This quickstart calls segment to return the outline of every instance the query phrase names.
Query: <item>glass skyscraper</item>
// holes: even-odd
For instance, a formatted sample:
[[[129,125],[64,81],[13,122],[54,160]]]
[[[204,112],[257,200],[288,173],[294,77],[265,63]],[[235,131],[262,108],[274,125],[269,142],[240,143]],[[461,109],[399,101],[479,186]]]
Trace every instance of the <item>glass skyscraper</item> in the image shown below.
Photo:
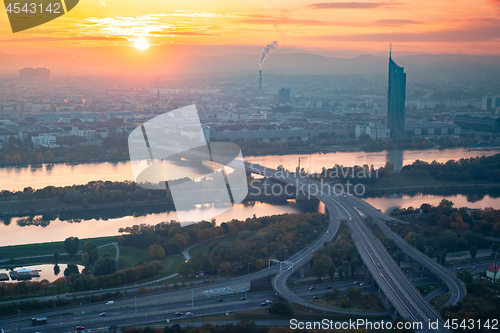
[[[392,54],[390,54],[389,61],[388,90],[388,126],[390,130],[390,136],[394,139],[400,139],[404,137],[405,107],[406,78],[406,74],[403,67],[398,66],[392,59]]]

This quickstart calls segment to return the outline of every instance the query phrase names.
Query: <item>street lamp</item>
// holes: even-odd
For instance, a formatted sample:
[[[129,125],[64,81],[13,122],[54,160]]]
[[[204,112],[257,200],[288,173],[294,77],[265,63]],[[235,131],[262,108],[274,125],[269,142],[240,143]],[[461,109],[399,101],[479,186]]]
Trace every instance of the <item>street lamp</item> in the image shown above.
[[[220,280],[219,278],[220,274],[220,269],[218,269],[218,277],[217,282],[221,281]]]
[[[251,264],[249,261],[247,264],[247,275],[249,275],[249,268]]]

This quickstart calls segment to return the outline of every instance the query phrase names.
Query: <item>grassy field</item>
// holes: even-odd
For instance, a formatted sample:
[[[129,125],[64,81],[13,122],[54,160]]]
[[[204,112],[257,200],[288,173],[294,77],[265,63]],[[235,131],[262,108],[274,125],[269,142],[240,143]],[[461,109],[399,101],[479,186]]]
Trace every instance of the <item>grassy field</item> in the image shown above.
[[[420,292],[424,296],[429,294],[439,288],[439,285],[435,284],[429,284],[427,285],[417,286],[417,288]]]
[[[98,252],[99,256],[109,255],[111,258],[115,259],[116,257],[116,247],[112,244],[99,248]]]
[[[0,260],[7,260],[12,257],[16,258],[27,257],[34,257],[44,255],[53,255],[54,252],[57,251],[61,254],[65,254],[67,252],[64,248],[64,242],[62,241],[60,242],[54,242],[44,243],[30,244],[10,246],[0,247]],[[115,236],[110,237],[102,237],[96,238],[80,239],[80,248],[85,242],[89,241],[94,243],[98,246],[117,241]]]
[[[201,245],[197,245],[190,249],[189,252],[188,252],[191,257],[197,253],[200,253],[207,257],[208,254],[209,244],[199,244]]]
[[[430,301],[430,303],[435,309],[439,310],[447,301],[450,297],[450,295],[451,294],[447,293],[437,297]]]
[[[124,259],[128,263],[127,267],[132,267],[136,265],[137,263],[142,262],[147,262],[152,260],[148,257],[146,249],[130,246],[125,246],[120,248],[120,258]]]
[[[168,276],[176,273],[180,264],[185,261],[185,260],[184,256],[180,255],[173,255],[164,259],[163,264],[164,262],[165,268],[165,276]]]

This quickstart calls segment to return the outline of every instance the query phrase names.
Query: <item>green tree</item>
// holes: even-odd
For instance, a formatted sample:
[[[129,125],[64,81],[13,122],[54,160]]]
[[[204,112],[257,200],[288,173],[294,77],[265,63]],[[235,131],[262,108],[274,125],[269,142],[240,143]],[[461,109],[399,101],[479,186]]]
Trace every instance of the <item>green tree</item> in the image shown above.
[[[97,276],[108,275],[112,274],[117,271],[116,270],[116,260],[110,257],[105,257],[100,259],[99,259],[95,262],[94,269],[94,275]]]
[[[328,270],[328,267],[325,262],[321,259],[316,259],[313,264],[312,269],[313,274],[319,279],[320,278],[326,274]]]
[[[334,264],[332,263],[331,263],[328,268],[328,274],[330,278],[331,279],[333,280],[335,276],[336,268]]]
[[[83,265],[87,267],[87,265],[88,267],[90,263],[89,259],[89,256],[87,252],[86,252],[81,255],[81,261]]]
[[[59,252],[57,251],[55,251],[54,254],[54,264],[57,264],[59,262],[60,256]]]
[[[477,254],[478,250],[477,246],[471,246],[469,251],[472,258],[475,258]]]
[[[88,254],[88,264],[92,265],[93,264],[97,261],[98,257],[98,249],[97,245],[91,242],[85,242],[85,243],[82,248],[83,252]]]
[[[78,253],[79,245],[79,239],[76,237],[69,237],[65,239],[64,243],[64,247],[68,254],[72,256],[76,255],[77,251]]]
[[[187,278],[190,274],[193,274],[193,270],[192,265],[188,262],[182,262],[179,266],[177,272],[183,279]]]
[[[284,316],[288,316],[293,315],[293,308],[291,304],[286,302],[276,301],[274,302],[273,302],[269,308],[269,312],[273,314]]]
[[[79,274],[79,270],[77,265],[73,264],[68,264],[68,265],[64,271],[64,276],[67,277],[68,277],[74,274]]]
[[[456,273],[457,277],[463,281],[466,286],[468,286],[472,284],[473,282],[473,277],[470,271],[466,270],[467,269],[462,269]]]
[[[339,277],[345,276],[344,273],[345,275],[345,270],[344,266],[339,266],[338,269],[338,273]]]
[[[350,260],[350,265],[351,273],[353,276],[356,270],[356,268],[359,264],[359,259],[356,257],[355,257]]]
[[[330,291],[325,293],[323,298],[328,302],[332,301],[336,299],[340,296],[340,290],[336,288],[334,288]]]
[[[55,264],[53,269],[55,277],[56,276],[60,273],[60,268],[58,264]]]

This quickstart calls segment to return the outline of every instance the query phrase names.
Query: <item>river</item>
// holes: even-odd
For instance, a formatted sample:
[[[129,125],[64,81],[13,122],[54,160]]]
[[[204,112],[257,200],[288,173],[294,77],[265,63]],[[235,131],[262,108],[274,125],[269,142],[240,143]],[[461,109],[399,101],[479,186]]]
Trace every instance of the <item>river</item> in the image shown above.
[[[14,218],[0,222],[0,246],[58,241],[70,236],[85,238],[117,235],[119,228],[140,224],[153,224],[177,219],[175,212],[102,219],[91,219],[68,222],[57,219],[43,225],[26,225],[21,218]],[[377,167],[383,166],[388,161],[395,164],[397,168],[417,160],[444,162],[448,160],[485,155],[489,156],[499,152],[499,150],[477,150],[455,149],[439,150],[434,149],[422,151],[344,152],[321,154],[274,156],[246,157],[247,161],[255,162],[271,167],[282,165],[286,168],[293,169],[297,166],[300,157],[302,167],[311,172],[321,171],[322,166],[332,166],[336,164],[347,166],[368,164]],[[71,185],[75,183],[83,184],[93,180],[109,180],[114,181],[133,180],[129,162],[117,163],[94,163],[73,165],[61,164],[20,167],[0,168],[1,189],[21,190],[25,187],[40,188],[49,185],[60,186]],[[418,194],[413,196],[392,194],[388,196],[365,198],[369,203],[385,212],[395,207],[406,208],[410,206],[418,207],[423,203],[437,205],[444,198],[453,201],[456,207],[483,208],[487,207],[500,208],[500,198],[495,198],[488,195],[473,198],[462,195],[424,195]],[[285,205],[263,203],[241,204],[234,206],[231,210],[218,215],[214,207],[199,207],[190,211],[195,220],[199,209],[212,209],[218,223],[234,219],[246,219],[254,215],[258,217],[276,214],[305,212],[304,208],[297,206],[294,201],[290,201]],[[323,207],[320,205],[317,210],[322,211]]]
[[[276,168],[279,164],[290,170],[295,170],[300,160],[300,165],[310,172],[320,172],[323,166],[331,167],[337,164],[345,166],[350,166],[368,164],[378,168],[389,162],[393,163],[397,172],[404,165],[411,164],[416,160],[445,162],[451,159],[493,155],[500,152],[499,148],[470,150],[462,148],[457,149],[434,149],[415,151],[406,151],[396,150],[376,152],[366,152],[362,151],[306,154],[252,156],[244,157],[247,162],[257,162],[261,165]],[[19,191],[29,186],[36,190],[50,185],[55,186],[68,186],[76,184],[85,184],[91,181],[99,180],[118,181],[133,180],[133,176],[130,162],[103,162],[105,163],[55,164],[29,165],[12,167],[0,167],[0,190]],[[169,168],[176,170],[183,178],[187,173],[177,165],[169,164]],[[194,176],[204,171],[193,167],[189,172]]]

